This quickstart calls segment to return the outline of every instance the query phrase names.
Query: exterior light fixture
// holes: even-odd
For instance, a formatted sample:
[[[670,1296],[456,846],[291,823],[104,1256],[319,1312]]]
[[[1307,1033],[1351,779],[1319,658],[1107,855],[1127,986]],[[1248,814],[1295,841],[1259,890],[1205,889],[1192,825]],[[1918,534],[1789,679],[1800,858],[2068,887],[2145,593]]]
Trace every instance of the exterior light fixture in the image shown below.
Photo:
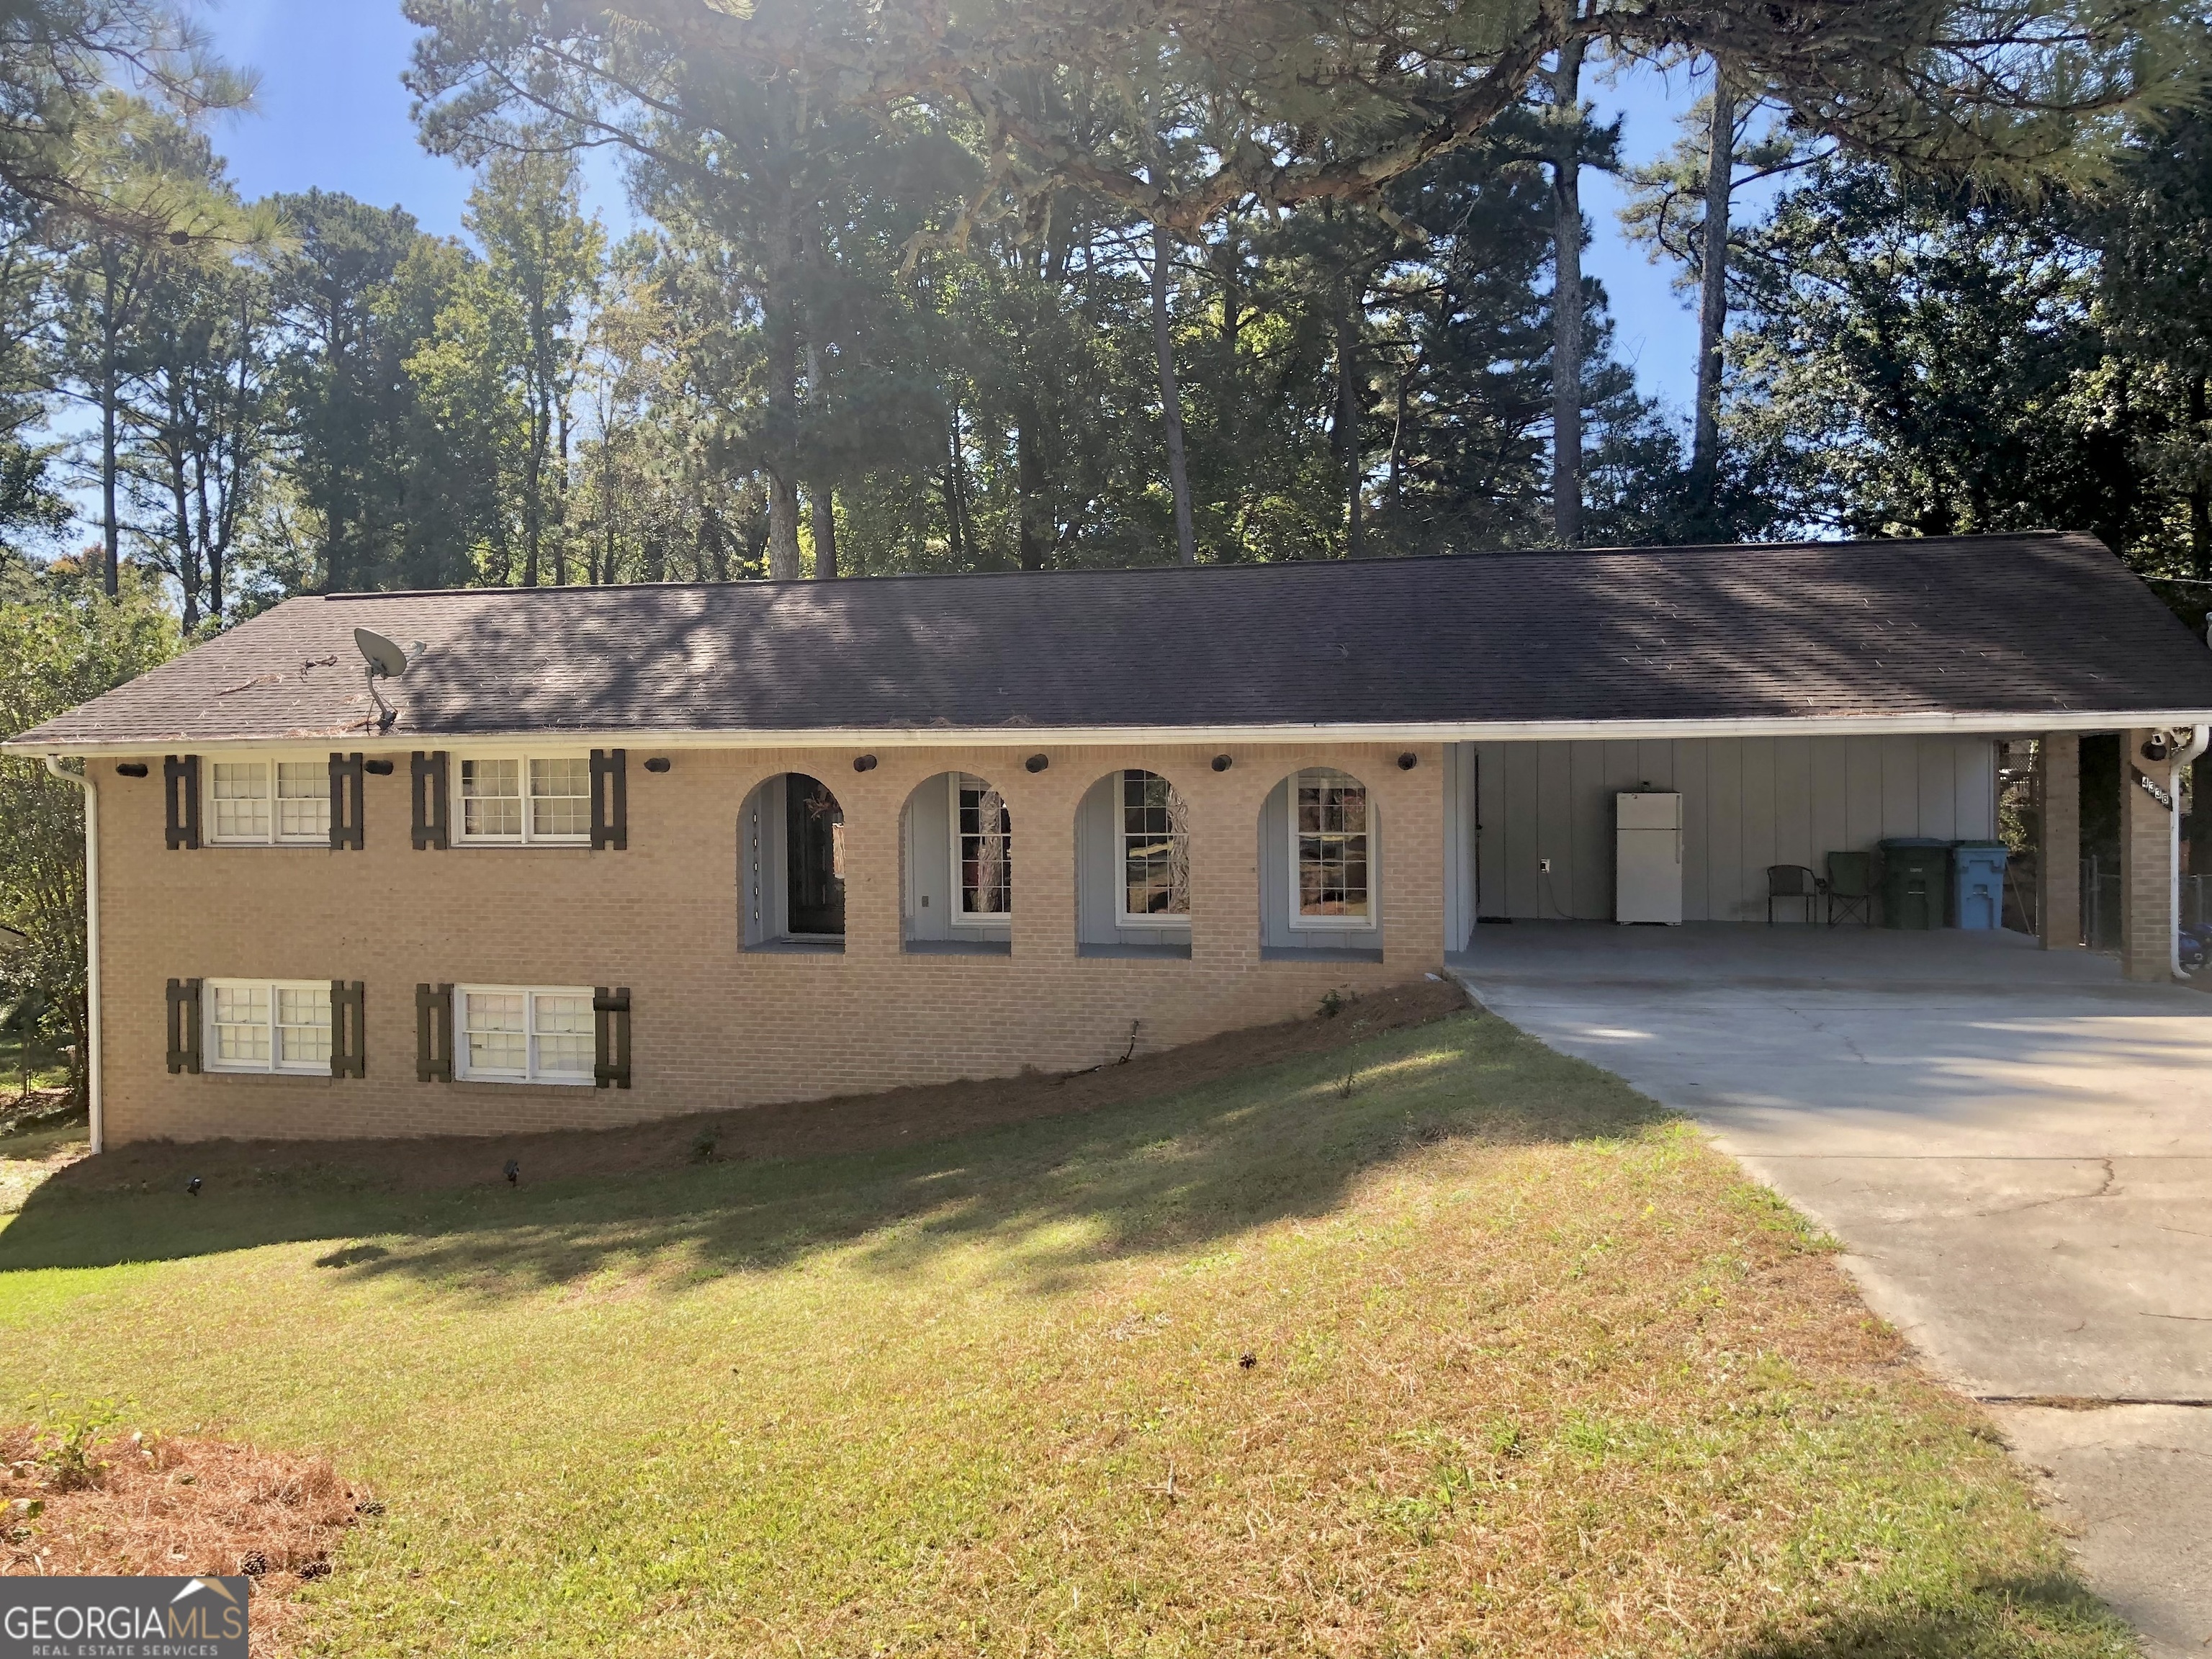
[[[1231,756],[1225,753],[1215,756],[1212,762],[1212,769],[1217,773],[1224,773],[1231,769],[1234,763]]]
[[[644,763],[647,772],[659,775],[669,772],[672,767],[672,761],[667,757],[657,757],[647,759]]]
[[[1419,763],[1419,756],[1412,751],[1406,751],[1400,754],[1397,758],[1397,764],[1400,769],[1408,771],[1415,769]]]
[[[125,763],[118,765],[117,771],[119,775],[134,778],[143,778],[149,775],[149,767],[144,763]]]
[[[854,772],[863,774],[875,770],[878,763],[878,757],[871,753],[857,757],[853,763]]]
[[[1039,774],[1048,769],[1050,763],[1048,756],[1040,753],[1030,757],[1024,763],[1025,769],[1031,774]]]

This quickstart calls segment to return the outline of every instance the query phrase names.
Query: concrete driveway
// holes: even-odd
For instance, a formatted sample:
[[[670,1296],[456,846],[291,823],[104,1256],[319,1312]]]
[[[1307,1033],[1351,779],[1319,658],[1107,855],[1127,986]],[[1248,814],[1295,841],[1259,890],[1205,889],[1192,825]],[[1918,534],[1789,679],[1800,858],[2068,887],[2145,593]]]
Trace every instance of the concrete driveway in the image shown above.
[[[1454,963],[1479,1000],[1553,1047],[1597,1063],[1705,1124],[1717,1144],[1846,1244],[1846,1262],[1874,1309],[1904,1331],[1940,1376],[1987,1402],[2076,1531],[2075,1548],[2094,1584],[2143,1632],[2150,1654],[2203,1659],[2212,1639],[2212,997],[2189,988],[2126,986],[2111,958],[2039,951],[2021,935],[1698,925],[1668,929],[1525,923],[1479,928],[1475,949]]]

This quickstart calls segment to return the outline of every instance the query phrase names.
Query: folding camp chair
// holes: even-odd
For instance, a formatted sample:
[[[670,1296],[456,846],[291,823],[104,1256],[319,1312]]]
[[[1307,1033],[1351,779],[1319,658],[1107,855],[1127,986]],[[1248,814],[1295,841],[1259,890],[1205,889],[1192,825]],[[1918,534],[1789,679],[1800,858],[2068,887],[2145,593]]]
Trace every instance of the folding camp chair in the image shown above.
[[[1840,920],[1856,920],[1870,927],[1874,896],[1873,855],[1865,852],[1831,852],[1826,855],[1827,878],[1826,885],[1828,925],[1832,927]]]

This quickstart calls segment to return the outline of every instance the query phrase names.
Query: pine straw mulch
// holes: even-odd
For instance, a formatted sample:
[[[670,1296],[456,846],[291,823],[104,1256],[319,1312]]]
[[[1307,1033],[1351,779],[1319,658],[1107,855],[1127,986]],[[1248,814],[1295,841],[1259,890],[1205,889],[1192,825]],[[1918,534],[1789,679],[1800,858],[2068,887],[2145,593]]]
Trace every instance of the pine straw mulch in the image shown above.
[[[1012,1123],[1094,1110],[1179,1092],[1234,1073],[1339,1048],[1465,1011],[1470,1000],[1456,981],[1426,978],[1342,1001],[1301,1019],[1246,1029],[1064,1075],[1027,1071],[1016,1076],[894,1089],[878,1093],[675,1117],[617,1129],[489,1136],[339,1141],[248,1140],[179,1145],[159,1141],[135,1143],[80,1162],[55,1177],[55,1188],[92,1191],[158,1187],[198,1174],[207,1181],[272,1181],[314,1171],[341,1175],[349,1186],[406,1192],[499,1182],[507,1159],[517,1159],[526,1182],[647,1173],[701,1161],[816,1158],[910,1146]]]
[[[128,1435],[101,1442],[89,1450],[90,1476],[74,1480],[64,1474],[55,1433],[22,1425],[0,1431],[0,1576],[246,1576],[254,1580],[250,1650],[258,1659],[290,1653],[301,1612],[295,1596],[301,1585],[330,1575],[333,1553],[360,1516],[381,1512],[374,1499],[343,1482],[327,1460],[298,1458],[221,1441]]]

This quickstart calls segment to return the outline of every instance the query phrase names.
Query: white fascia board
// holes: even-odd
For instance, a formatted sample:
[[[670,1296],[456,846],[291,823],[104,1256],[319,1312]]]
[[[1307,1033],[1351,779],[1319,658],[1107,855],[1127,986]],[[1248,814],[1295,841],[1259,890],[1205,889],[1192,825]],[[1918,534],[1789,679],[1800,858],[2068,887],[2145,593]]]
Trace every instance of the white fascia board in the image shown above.
[[[179,734],[93,743],[27,743],[17,738],[0,744],[4,752],[63,757],[141,756],[167,752],[255,752],[327,747],[391,756],[429,748],[592,747],[667,750],[856,749],[1171,745],[1357,744],[1711,738],[1737,737],[1950,734],[2030,737],[2044,732],[2087,732],[2212,724],[2212,708],[2091,712],[1929,713],[1865,716],[1765,717],[1685,720],[1658,720],[1480,721],[1119,727],[827,728],[804,730],[582,731],[545,729],[465,734],[350,732],[258,738],[192,738]]]

